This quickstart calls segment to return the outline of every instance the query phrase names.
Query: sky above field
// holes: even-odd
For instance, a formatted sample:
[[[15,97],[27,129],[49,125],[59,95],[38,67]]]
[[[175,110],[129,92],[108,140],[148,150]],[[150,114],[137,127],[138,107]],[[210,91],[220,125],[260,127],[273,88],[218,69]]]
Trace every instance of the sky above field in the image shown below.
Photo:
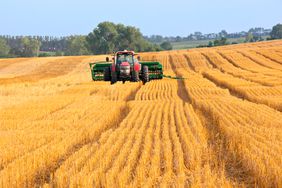
[[[282,0],[187,0],[172,0],[168,1],[162,0],[138,0],[140,1],[128,0],[119,1],[113,0],[50,0],[46,1],[38,0],[1,0],[0,7],[0,35],[6,34],[13,35],[42,35],[63,36],[77,34],[87,34],[95,28],[97,24],[103,21],[110,21],[138,27],[144,35],[160,34],[166,36],[185,36],[196,31],[200,31],[206,33],[218,32],[223,29],[232,32],[247,30],[252,27],[262,27],[269,28],[278,23],[282,23]]]

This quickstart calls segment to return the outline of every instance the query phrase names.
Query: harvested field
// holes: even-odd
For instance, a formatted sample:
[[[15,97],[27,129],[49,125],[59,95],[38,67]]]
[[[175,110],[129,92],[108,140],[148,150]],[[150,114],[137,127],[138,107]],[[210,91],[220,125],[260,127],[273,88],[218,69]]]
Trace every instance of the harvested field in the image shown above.
[[[108,82],[92,82],[88,63],[104,60],[106,56],[91,56],[36,58],[0,59],[0,187],[210,187],[282,187],[282,56],[277,52],[282,52],[282,40],[234,45],[221,47],[147,53],[141,53],[141,60],[153,60],[161,62],[164,68],[164,74],[183,76],[183,80],[164,79],[151,81],[145,85],[141,83],[119,83],[112,85]]]

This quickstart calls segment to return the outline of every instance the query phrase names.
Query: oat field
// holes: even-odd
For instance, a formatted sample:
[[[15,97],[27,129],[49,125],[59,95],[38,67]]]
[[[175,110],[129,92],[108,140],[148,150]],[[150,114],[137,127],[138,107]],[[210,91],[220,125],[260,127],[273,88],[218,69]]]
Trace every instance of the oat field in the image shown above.
[[[158,60],[164,65],[164,74],[181,76],[186,79],[181,80],[167,79],[152,81],[144,85],[140,83],[119,83],[112,85],[108,82],[92,82],[88,63],[104,60],[106,56],[57,57],[37,58],[0,59],[0,187],[52,187],[56,188],[71,187],[225,187],[282,187],[282,39],[270,42],[250,43],[213,48],[208,48],[162,52],[146,53],[141,54],[141,60]]]

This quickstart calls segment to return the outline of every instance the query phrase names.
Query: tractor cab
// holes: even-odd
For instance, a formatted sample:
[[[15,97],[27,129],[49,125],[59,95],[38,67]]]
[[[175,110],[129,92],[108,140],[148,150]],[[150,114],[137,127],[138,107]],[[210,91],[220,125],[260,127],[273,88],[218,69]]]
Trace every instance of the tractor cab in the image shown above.
[[[117,52],[115,56],[116,58],[116,64],[119,65],[124,62],[128,62],[131,66],[133,66],[135,62],[139,62],[134,58],[134,54],[135,55],[133,51],[119,51],[121,52]]]

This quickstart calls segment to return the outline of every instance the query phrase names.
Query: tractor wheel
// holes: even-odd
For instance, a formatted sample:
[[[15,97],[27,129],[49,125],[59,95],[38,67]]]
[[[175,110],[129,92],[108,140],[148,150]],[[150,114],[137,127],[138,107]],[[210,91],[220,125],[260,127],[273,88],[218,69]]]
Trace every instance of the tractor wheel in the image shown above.
[[[117,81],[117,76],[116,72],[112,72],[111,77],[111,84],[115,84]]]
[[[104,69],[104,81],[111,81],[111,76],[110,67],[108,67]]]
[[[132,76],[132,81],[134,82],[138,82],[139,80],[139,72],[137,71],[133,71]]]
[[[145,83],[149,82],[149,73],[148,66],[144,66],[143,69],[143,75],[142,73],[143,79],[142,77],[143,81],[142,79],[144,85]]]

